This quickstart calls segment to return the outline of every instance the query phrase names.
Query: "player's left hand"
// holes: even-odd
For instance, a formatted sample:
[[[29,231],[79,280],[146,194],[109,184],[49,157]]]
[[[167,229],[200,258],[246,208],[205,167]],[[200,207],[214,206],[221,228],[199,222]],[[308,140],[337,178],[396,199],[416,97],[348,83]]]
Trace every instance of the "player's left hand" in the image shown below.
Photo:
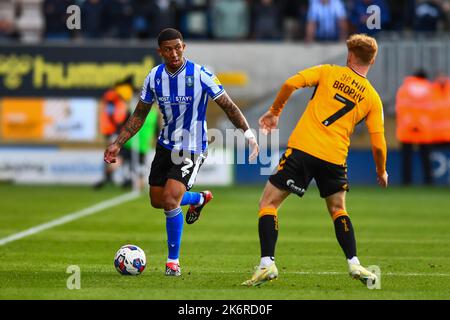
[[[278,124],[279,117],[274,115],[270,110],[269,111],[264,114],[264,115],[260,117],[259,121],[260,129],[262,129],[263,133],[266,134],[270,133],[272,130],[277,128]]]
[[[107,163],[112,164],[110,163],[115,163],[117,159],[117,157],[120,151],[120,146],[115,143],[110,144],[104,153],[104,161]]]
[[[388,184],[388,175],[386,171],[385,170],[382,174],[378,174],[377,172],[377,181],[380,186],[384,188],[387,188]]]
[[[252,150],[252,152],[249,157],[249,161],[256,159],[259,153],[259,146],[255,138],[251,138],[250,140],[249,138],[249,144]]]

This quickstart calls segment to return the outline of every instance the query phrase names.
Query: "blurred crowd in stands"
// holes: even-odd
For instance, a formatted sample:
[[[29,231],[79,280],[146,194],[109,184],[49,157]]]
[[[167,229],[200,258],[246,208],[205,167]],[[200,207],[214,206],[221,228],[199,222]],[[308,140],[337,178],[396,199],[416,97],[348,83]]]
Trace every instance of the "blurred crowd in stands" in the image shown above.
[[[368,17],[367,8],[372,5],[380,6],[381,31],[411,31],[415,34],[432,33],[450,31],[450,0],[33,0],[39,4],[43,19],[42,38],[60,40],[77,38],[82,39],[114,38],[123,39],[145,39],[154,38],[163,27],[175,27],[182,31],[186,38],[192,39],[247,40],[276,40],[335,41],[344,39],[349,34],[361,31],[375,36],[380,30],[368,30],[366,23]],[[0,38],[17,38],[19,33],[14,22],[21,12],[21,5],[28,0],[0,0]],[[67,7],[74,3],[81,8],[81,30],[71,31],[66,28]]]

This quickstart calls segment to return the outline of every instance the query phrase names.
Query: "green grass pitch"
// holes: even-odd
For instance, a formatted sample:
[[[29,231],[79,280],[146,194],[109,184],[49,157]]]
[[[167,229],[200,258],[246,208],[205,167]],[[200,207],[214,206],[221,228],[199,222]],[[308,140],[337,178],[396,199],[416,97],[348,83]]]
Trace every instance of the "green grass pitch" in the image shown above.
[[[181,253],[182,278],[164,277],[166,251],[165,219],[161,210],[151,209],[146,194],[135,200],[4,245],[0,247],[0,299],[286,299],[450,299],[450,190],[446,188],[382,188],[354,186],[347,196],[347,206],[355,228],[358,247],[358,256],[364,265],[378,265],[381,270],[381,289],[370,290],[347,275],[347,264],[335,238],[333,226],[316,188],[311,188],[304,197],[290,196],[279,211],[279,235],[276,256],[277,265],[280,272],[279,279],[256,288],[241,287],[240,283],[250,277],[254,266],[259,263],[259,243],[257,229],[257,205],[263,186],[252,187],[212,188],[214,199],[204,210],[199,221],[192,225],[184,225]],[[88,188],[74,187],[11,186],[3,184],[0,188],[0,239],[124,193],[120,189],[110,188],[95,192]],[[147,255],[147,268],[141,276],[120,276],[113,267],[113,257],[119,247],[130,242],[143,248]],[[68,275],[65,269],[70,265],[78,265],[81,270],[81,290],[69,290],[66,286]]]

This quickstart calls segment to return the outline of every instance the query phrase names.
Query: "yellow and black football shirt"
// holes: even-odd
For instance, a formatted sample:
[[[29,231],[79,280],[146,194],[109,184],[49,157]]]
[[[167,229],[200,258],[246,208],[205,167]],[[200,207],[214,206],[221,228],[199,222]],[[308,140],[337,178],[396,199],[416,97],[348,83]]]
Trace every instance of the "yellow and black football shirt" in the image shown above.
[[[302,71],[287,80],[284,84],[293,90],[302,87],[315,87],[315,91],[305,111],[297,124],[288,141],[288,147],[300,150],[326,161],[340,165],[345,164],[350,143],[350,137],[356,125],[364,119],[370,133],[384,133],[384,124],[382,104],[380,97],[367,79],[346,66],[326,65],[320,65]],[[270,111],[278,116],[292,91],[285,92],[281,89]]]

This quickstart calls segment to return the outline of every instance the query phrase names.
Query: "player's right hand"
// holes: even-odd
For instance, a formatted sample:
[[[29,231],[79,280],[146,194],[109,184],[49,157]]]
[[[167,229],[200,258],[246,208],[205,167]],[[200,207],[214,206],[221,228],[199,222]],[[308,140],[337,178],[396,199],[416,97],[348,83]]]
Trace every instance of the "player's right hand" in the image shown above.
[[[117,157],[120,151],[120,146],[115,143],[110,144],[104,153],[104,161],[107,163],[116,163]]]
[[[271,111],[267,111],[264,115],[260,117],[259,122],[260,128],[264,132],[262,133],[267,134],[271,132],[271,130],[276,129],[278,125],[279,116],[277,116],[271,113]]]
[[[249,139],[249,145],[251,148],[252,152],[249,157],[250,162],[251,161],[257,158],[257,157],[259,153],[259,146],[255,138],[251,138],[253,139]]]
[[[388,174],[385,170],[382,174],[378,174],[377,172],[377,180],[379,185],[385,188],[387,188],[388,184]]]

